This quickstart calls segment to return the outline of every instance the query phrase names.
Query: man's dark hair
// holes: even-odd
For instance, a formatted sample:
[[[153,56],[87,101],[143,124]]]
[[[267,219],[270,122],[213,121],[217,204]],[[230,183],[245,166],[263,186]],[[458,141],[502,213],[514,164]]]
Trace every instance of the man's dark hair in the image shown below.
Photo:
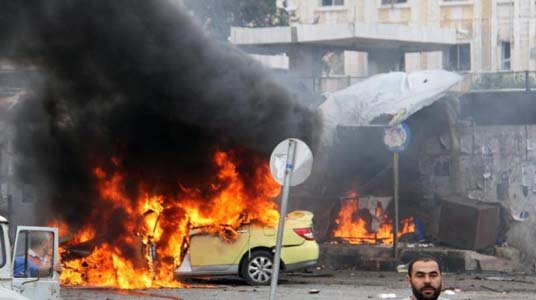
[[[435,257],[427,255],[422,255],[424,256],[419,256],[411,260],[408,265],[408,276],[411,276],[412,269],[415,262],[422,261],[424,262],[433,261],[438,265],[439,273],[442,273],[441,266],[439,262]]]

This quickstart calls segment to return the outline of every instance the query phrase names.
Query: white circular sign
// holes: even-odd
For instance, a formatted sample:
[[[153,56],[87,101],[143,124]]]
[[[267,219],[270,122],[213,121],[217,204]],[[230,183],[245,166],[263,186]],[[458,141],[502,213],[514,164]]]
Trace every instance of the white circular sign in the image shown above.
[[[285,173],[288,167],[292,171],[292,175],[290,183],[291,186],[295,186],[304,182],[309,176],[312,170],[313,158],[312,152],[304,142],[295,138],[290,138],[283,141],[276,146],[271,155],[270,162],[270,170],[273,177],[280,185],[284,185]],[[295,144],[295,149],[294,162],[287,162],[291,143]]]
[[[384,133],[384,142],[390,151],[396,152],[400,152],[405,150],[409,143],[410,139],[410,132],[409,127],[404,123],[400,124],[386,129]]]

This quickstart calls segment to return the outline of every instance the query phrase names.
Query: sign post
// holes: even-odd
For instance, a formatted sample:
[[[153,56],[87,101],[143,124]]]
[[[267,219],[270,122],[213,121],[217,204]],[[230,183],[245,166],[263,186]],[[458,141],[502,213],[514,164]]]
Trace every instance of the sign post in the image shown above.
[[[396,261],[398,258],[398,243],[399,221],[399,153],[406,149],[410,140],[410,132],[409,127],[404,123],[386,129],[384,133],[384,142],[390,151],[393,152],[393,179],[394,185],[393,189],[394,197],[394,215],[393,238],[393,256]]]
[[[283,186],[280,207],[280,215],[278,223],[276,245],[271,279],[270,300],[275,300],[280,266],[282,242],[283,238],[285,218],[287,213],[288,202],[290,186],[296,186],[306,180],[310,174],[312,167],[313,160],[312,153],[306,144],[301,140],[292,138],[282,141],[273,151],[270,160],[270,170],[272,175],[277,182]]]
[[[393,256],[395,260],[398,260],[398,243],[399,221],[399,152],[393,152],[393,167],[394,189],[394,216],[393,239]]]

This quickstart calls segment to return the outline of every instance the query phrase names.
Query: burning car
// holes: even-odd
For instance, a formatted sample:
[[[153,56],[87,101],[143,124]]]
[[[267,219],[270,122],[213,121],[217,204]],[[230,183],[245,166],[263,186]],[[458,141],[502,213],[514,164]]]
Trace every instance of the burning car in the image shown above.
[[[276,244],[276,227],[263,226],[251,223],[243,225],[237,230],[238,236],[234,241],[228,242],[216,235],[206,233],[200,228],[190,229],[190,242],[189,249],[181,265],[175,271],[176,277],[214,276],[225,275],[238,275],[251,285],[266,285],[270,283],[272,272],[274,255],[273,251]],[[319,256],[319,247],[314,238],[312,218],[313,214],[307,211],[293,211],[287,215],[283,240],[283,246],[281,254],[281,271],[290,271],[305,268],[316,264]]]

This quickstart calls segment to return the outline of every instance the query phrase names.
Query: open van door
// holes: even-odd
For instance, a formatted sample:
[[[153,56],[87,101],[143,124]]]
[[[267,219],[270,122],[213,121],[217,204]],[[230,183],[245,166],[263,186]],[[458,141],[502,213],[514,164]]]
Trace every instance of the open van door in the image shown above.
[[[17,290],[25,296],[31,299],[54,300],[60,300],[59,274],[53,270],[54,264],[59,261],[58,252],[58,247],[59,241],[57,228],[43,227],[19,226],[17,228],[15,242],[13,249],[13,288]]]

